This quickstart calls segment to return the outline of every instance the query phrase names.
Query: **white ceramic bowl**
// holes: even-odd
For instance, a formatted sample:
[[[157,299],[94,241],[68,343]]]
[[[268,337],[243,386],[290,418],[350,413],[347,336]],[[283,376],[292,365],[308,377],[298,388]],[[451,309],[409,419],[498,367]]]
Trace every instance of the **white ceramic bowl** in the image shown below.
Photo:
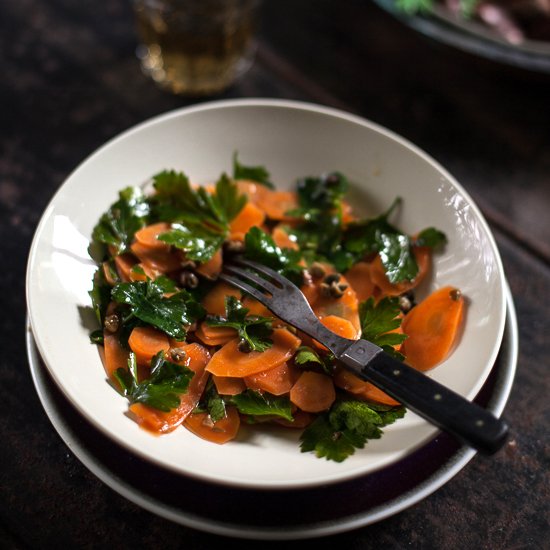
[[[162,168],[182,170],[195,181],[210,182],[223,171],[230,171],[233,152],[238,150],[241,163],[266,165],[278,187],[290,187],[298,177],[339,169],[354,183],[354,203],[366,214],[381,214],[398,195],[405,200],[396,224],[409,233],[434,225],[446,233],[450,242],[443,253],[436,256],[433,275],[421,288],[419,296],[445,284],[458,286],[469,300],[466,325],[460,344],[449,359],[430,373],[434,379],[472,400],[488,377],[501,343],[505,319],[505,281],[498,250],[486,222],[468,194],[440,165],[413,145],[389,131],[356,116],[320,106],[298,102],[259,99],[213,102],[169,113],[145,122],[113,139],[84,161],[66,180],[48,206],[37,229],[30,252],[27,276],[27,301],[30,322],[37,346],[53,379],[82,414],[114,440],[139,455],[181,474],[239,487],[288,489],[336,482],[372,472],[404,457],[438,433],[437,429],[412,413],[387,428],[382,439],[370,442],[341,464],[300,452],[297,431],[245,429],[238,439],[222,446],[203,441],[182,428],[161,437],[152,436],[127,417],[127,400],[115,392],[106,380],[96,347],[89,343],[91,278],[95,267],[87,252],[92,228],[123,187],[140,184]]]

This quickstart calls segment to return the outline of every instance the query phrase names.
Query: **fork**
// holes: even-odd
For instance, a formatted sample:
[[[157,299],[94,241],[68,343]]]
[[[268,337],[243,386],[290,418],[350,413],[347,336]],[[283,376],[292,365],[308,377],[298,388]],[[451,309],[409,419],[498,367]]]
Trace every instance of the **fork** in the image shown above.
[[[326,346],[341,364],[362,380],[370,382],[420,416],[465,444],[485,454],[492,454],[499,450],[507,439],[508,425],[488,411],[435,381],[421,372],[392,357],[381,348],[366,339],[353,340],[344,338],[327,329],[318,319],[301,290],[293,283],[269,267],[240,257],[236,257],[225,265],[220,278],[255,298],[279,318]]]

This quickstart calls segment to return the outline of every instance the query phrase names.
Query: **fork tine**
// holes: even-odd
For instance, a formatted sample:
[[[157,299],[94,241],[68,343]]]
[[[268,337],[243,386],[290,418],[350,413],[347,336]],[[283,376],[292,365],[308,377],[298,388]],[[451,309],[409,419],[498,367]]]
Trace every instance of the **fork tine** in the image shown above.
[[[283,286],[291,282],[283,276],[281,274],[270,268],[257,262],[251,261],[240,257],[234,259],[234,263],[248,267],[255,270],[271,278],[279,284]]]
[[[239,276],[259,286],[264,290],[268,292],[273,295],[278,291],[280,291],[280,289],[270,282],[255,273],[246,270],[232,265],[227,265],[223,267],[225,271]]]
[[[249,294],[261,303],[269,308],[270,298],[263,293],[259,290],[253,287],[247,283],[237,278],[222,272],[219,276],[219,278],[232,285]]]

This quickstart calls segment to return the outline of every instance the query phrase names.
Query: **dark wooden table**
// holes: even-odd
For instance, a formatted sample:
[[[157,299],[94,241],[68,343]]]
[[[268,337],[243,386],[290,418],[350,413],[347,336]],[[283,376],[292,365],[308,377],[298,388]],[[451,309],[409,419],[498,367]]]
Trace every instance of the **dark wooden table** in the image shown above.
[[[415,33],[366,0],[267,0],[263,7],[257,63],[241,82],[219,97],[276,97],[311,101],[355,112],[408,138],[441,162],[476,199],[496,236],[519,317],[520,355],[514,387],[504,415],[513,430],[508,445],[491,459],[476,456],[458,475],[431,496],[393,517],[364,528],[315,541],[319,548],[423,548],[528,549],[548,548],[550,532],[549,360],[550,236],[550,76],[509,67],[451,49]],[[5,0],[0,6],[0,196],[3,275],[1,279],[0,462],[0,548],[204,548],[223,547],[236,541],[183,527],[144,511],[102,483],[81,464],[55,432],[39,401],[31,381],[25,349],[25,266],[33,232],[47,202],[73,168],[107,139],[153,115],[197,102],[163,93],[141,74],[134,54],[135,42],[130,0]],[[257,546],[257,542],[238,541],[239,546]],[[271,548],[282,543],[260,543]]]

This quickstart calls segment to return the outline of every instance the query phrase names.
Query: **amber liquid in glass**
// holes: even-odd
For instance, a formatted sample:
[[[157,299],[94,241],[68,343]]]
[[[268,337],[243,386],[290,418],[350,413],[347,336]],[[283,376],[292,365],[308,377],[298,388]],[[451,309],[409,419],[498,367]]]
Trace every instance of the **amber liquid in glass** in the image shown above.
[[[256,2],[249,0],[220,1],[206,0],[193,1],[183,0],[135,0],[135,10],[138,34],[141,41],[137,51],[143,71],[156,81],[158,85],[175,93],[190,95],[203,95],[216,93],[225,89],[250,67],[253,58],[255,25],[254,13]]]

